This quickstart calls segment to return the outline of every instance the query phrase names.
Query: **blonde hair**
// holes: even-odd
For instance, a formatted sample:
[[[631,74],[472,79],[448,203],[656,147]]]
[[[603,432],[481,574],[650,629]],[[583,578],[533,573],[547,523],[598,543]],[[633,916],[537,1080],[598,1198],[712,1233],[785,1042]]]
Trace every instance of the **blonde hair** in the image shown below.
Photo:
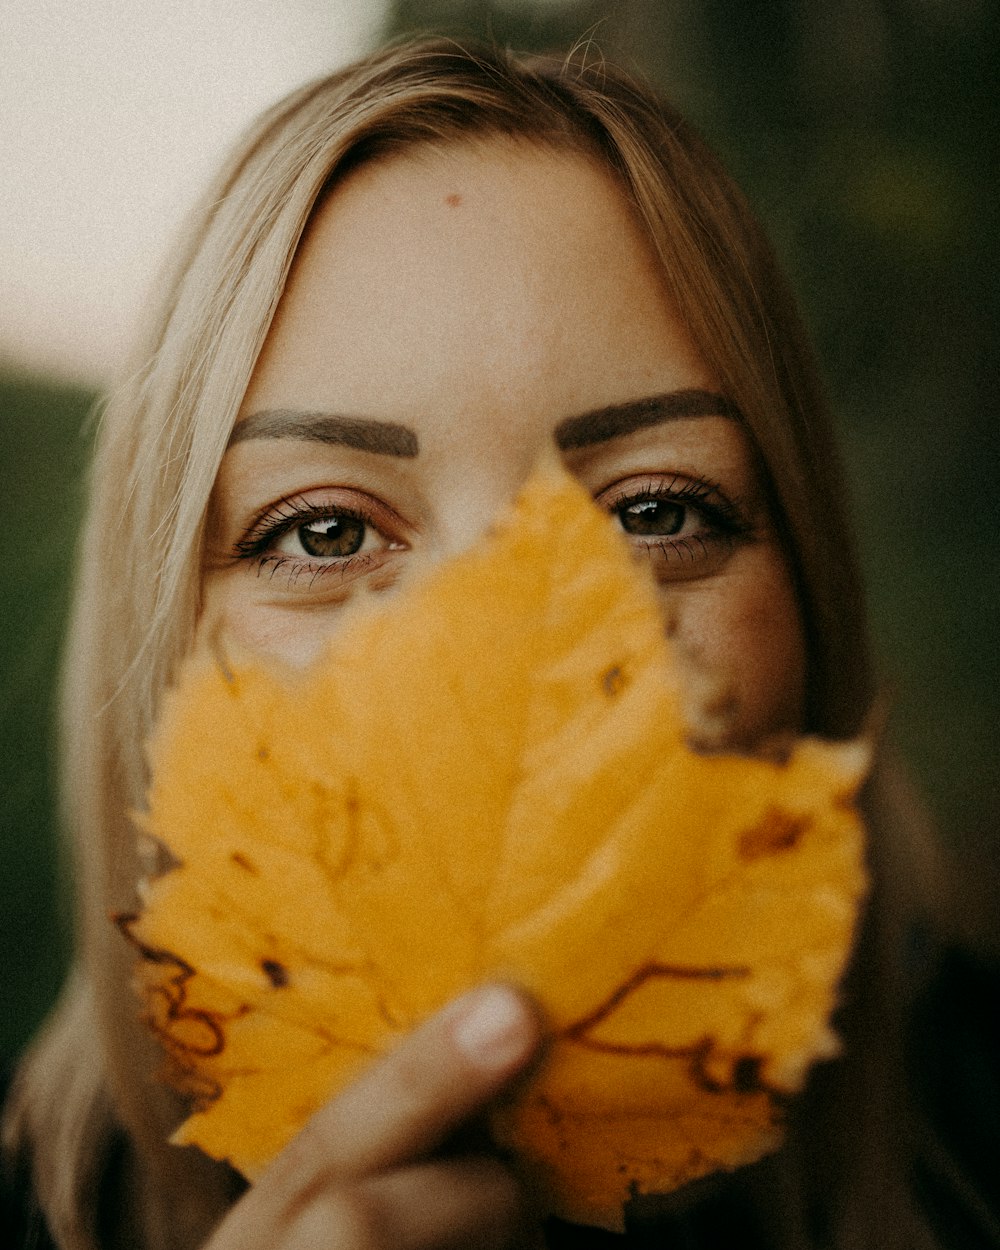
[[[354,165],[414,146],[501,134],[579,152],[602,162],[622,186],[659,257],[671,295],[709,371],[741,414],[765,469],[809,634],[809,728],[837,736],[857,731],[873,696],[861,590],[845,513],[841,472],[813,365],[791,300],[761,231],[738,190],[687,124],[633,83],[599,63],[534,61],[494,52],[472,52],[443,41],[397,46],[300,90],[265,115],[211,189],[182,248],[137,370],[108,401],[101,424],[65,670],[63,714],[64,815],[76,847],[79,943],[76,968],[52,1017],[22,1069],[7,1135],[30,1148],[37,1191],[58,1243],[67,1250],[94,1250],[100,1145],[124,1132],[136,1227],[150,1247],[187,1247],[203,1236],[233,1195],[226,1170],[163,1144],[179,1108],[152,1078],[158,1060],[140,1026],[128,990],[131,954],[107,915],[132,909],[139,868],[128,811],[142,805],[146,780],[142,749],[161,693],[190,645],[198,611],[201,543],[207,503],[233,423],[282,292],[300,238],[319,199]]]

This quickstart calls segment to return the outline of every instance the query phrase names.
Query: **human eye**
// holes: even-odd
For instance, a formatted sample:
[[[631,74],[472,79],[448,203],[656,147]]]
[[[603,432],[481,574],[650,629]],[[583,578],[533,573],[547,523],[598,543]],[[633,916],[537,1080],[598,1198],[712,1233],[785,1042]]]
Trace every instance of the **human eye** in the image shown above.
[[[388,553],[404,550],[408,544],[400,537],[402,525],[391,509],[360,492],[338,489],[302,493],[283,498],[257,515],[234,546],[234,557],[247,563],[258,575],[281,579],[290,589],[303,582],[308,588],[333,575],[341,584],[381,565]]]
[[[719,485],[705,478],[674,474],[660,476],[647,475],[625,479],[607,488],[596,497],[596,502],[616,518],[622,532],[639,555],[648,559],[658,580],[667,581],[703,576],[719,567],[737,544],[752,537],[753,529],[738,503],[728,498]]]

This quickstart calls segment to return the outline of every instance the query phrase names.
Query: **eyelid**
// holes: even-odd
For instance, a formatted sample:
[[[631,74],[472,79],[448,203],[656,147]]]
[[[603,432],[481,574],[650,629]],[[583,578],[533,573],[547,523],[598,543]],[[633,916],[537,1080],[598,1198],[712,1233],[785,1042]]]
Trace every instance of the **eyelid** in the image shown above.
[[[626,534],[634,550],[645,554],[655,562],[655,576],[663,583],[700,578],[714,572],[737,546],[753,539],[756,533],[756,523],[747,514],[741,501],[730,499],[718,484],[706,478],[669,471],[660,475],[650,473],[634,474],[612,483],[596,496],[595,502],[612,516],[622,517],[626,510],[643,501],[659,501],[690,510],[699,527],[695,533],[658,534],[654,532]]]
[[[695,504],[703,503],[726,512],[738,512],[737,505],[724,494],[719,484],[706,477],[670,471],[661,474],[647,473],[632,473],[606,486],[593,497],[599,506],[609,509],[635,498],[659,498]]]
[[[269,504],[258,512],[243,529],[242,535],[234,545],[234,553],[244,556],[256,554],[287,531],[316,517],[338,512],[366,521],[393,545],[403,542],[402,535],[409,528],[394,509],[367,492],[348,487],[321,486],[296,491]]]

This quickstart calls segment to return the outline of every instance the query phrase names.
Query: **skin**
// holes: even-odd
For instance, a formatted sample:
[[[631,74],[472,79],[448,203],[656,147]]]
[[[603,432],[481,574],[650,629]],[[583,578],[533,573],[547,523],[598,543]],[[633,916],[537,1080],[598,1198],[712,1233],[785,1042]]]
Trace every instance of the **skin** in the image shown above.
[[[427,563],[448,558],[476,541],[514,496],[540,455],[559,445],[566,465],[622,526],[659,585],[665,625],[685,663],[695,712],[716,720],[715,738],[737,748],[801,725],[805,663],[799,612],[752,445],[700,360],[674,311],[646,240],[609,174],[580,156],[499,140],[394,156],[354,171],[317,212],[300,249],[219,474],[208,521],[202,624],[252,651],[299,666],[314,659],[350,604],[366,594],[387,594]],[[543,1044],[536,1014],[514,990],[486,993],[474,1059],[460,1048],[456,1028],[479,999],[446,1009],[325,1110],[223,1222],[210,1247],[419,1247],[527,1245],[514,1183],[496,1161],[433,1153],[524,1071]]]
[[[480,1155],[435,1152],[488,1105],[524,1071],[541,1045],[541,1028],[537,1014],[521,994],[506,986],[486,986],[458,999],[406,1039],[397,1050],[316,1115],[222,1223],[204,1250],[457,1250],[475,1247],[487,1250],[542,1245],[530,1223],[514,1178],[497,1160]]]

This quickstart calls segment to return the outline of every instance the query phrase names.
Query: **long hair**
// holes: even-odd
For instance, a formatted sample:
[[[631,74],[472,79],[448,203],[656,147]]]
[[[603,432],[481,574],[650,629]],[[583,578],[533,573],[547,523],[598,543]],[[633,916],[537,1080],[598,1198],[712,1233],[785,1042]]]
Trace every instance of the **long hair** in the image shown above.
[[[56,1238],[65,1250],[93,1250],[101,1151],[117,1136],[126,1142],[133,1219],[146,1245],[161,1250],[195,1245],[232,1198],[232,1180],[225,1168],[163,1144],[179,1115],[179,1104],[154,1079],[158,1059],[137,1018],[128,989],[132,956],[107,916],[134,908],[135,884],[142,871],[128,813],[142,805],[147,780],[143,749],[161,695],[191,643],[199,610],[201,548],[207,504],[224,450],[310,214],[349,169],[397,151],[479,137],[512,136],[599,161],[618,183],[650,241],[672,300],[701,358],[742,418],[764,469],[808,636],[808,729],[837,737],[857,733],[871,704],[873,688],[860,580],[845,511],[842,475],[812,357],[771,249],[741,194],[688,124],[644,89],[599,62],[539,60],[429,41],[389,48],[295,93],[264,116],[211,188],[164,283],[161,310],[137,358],[141,362],[107,402],[101,421],[64,672],[62,727],[64,820],[75,850],[78,897],[77,961],[59,1004],[23,1066],[7,1134],[31,1152],[36,1188]],[[875,809],[884,790],[876,779],[870,804],[876,829],[875,894],[853,974],[847,1042],[866,1057],[865,1034],[893,1017],[903,991],[887,979],[899,935],[881,917],[904,915],[909,904],[886,896],[884,884],[899,877],[881,861],[903,859]],[[805,1149],[788,1151],[802,1203],[818,1202],[825,1187]],[[841,1193],[861,1192],[851,1150],[831,1148],[826,1159]],[[893,1040],[885,1036],[876,1078],[887,1085]],[[836,1079],[823,1076],[826,1103],[846,1106]],[[886,1193],[894,1183],[890,1159],[865,1160],[880,1168]],[[874,1079],[849,1063],[834,1066],[852,1080]],[[867,1089],[874,1115],[889,1116],[888,1104]],[[897,1245],[889,1228],[880,1245]]]

